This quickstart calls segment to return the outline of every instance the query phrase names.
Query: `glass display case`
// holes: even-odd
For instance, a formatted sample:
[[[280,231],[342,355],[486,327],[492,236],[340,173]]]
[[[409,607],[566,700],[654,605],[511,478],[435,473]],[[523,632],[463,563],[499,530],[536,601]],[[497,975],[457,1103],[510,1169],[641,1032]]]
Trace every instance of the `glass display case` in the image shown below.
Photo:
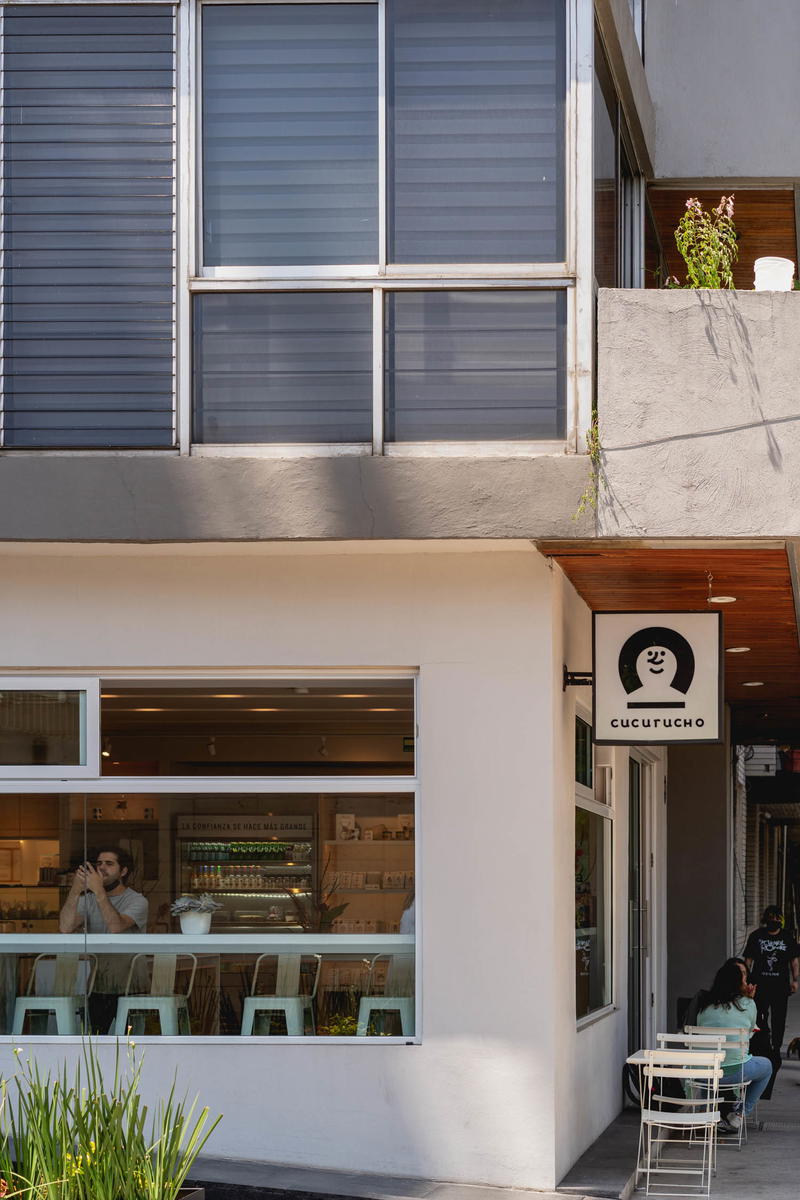
[[[176,845],[176,895],[211,894],[222,907],[213,914],[212,927],[215,932],[301,932],[306,926],[315,883],[313,818],[309,816],[271,817],[178,817]]]

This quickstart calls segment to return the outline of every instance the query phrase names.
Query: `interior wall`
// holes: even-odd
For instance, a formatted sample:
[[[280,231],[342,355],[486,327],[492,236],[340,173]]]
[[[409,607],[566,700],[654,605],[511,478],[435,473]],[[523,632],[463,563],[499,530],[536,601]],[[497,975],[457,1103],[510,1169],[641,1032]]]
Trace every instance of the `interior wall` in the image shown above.
[[[7,669],[115,672],[196,668],[211,673],[266,667],[418,668],[421,796],[417,823],[423,1011],[421,1045],[241,1043],[237,1038],[215,1044],[143,1038],[148,1099],[167,1089],[176,1068],[182,1088],[225,1116],[208,1150],[217,1156],[546,1190],[556,1183],[554,1093],[561,1066],[556,1055],[575,1019],[562,995],[574,966],[571,891],[573,813],[556,785],[554,687],[562,665],[553,648],[553,573],[533,548],[520,552],[338,555],[310,552],[260,557],[167,556],[21,556],[6,560],[0,656]],[[14,1071],[13,1047],[21,1043],[46,1068],[63,1060],[66,1043],[4,1038],[0,1046],[0,1072]],[[581,1123],[580,1140],[594,1131],[566,1107],[561,1120]],[[607,1076],[598,1070],[598,1104],[607,1107]],[[582,1095],[594,1089],[574,1055]]]
[[[730,749],[728,743],[717,746],[672,745],[668,755],[667,847],[668,914],[667,919],[668,979],[668,1028],[675,1029],[677,998],[692,996],[699,988],[708,986],[717,968],[730,955],[730,850],[731,842],[729,784]]]

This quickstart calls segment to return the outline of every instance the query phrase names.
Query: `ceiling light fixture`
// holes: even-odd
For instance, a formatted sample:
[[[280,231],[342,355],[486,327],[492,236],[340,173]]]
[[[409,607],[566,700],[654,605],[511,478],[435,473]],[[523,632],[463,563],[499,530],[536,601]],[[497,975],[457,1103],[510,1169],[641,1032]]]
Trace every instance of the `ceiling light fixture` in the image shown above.
[[[748,652],[752,649],[748,646],[735,646],[726,648],[726,653],[736,654]]]
[[[375,707],[369,709],[370,712],[383,713],[393,712],[400,711],[396,708],[392,707]]]
[[[363,699],[370,698],[369,694],[363,693],[339,693],[341,694],[336,694],[334,698],[359,699]]]
[[[225,699],[233,699],[244,698],[242,694],[227,694],[222,693],[218,694],[212,694],[210,698]]]
[[[280,708],[270,707],[256,707],[246,710],[253,712],[275,712],[280,711]]]
[[[165,710],[159,707],[139,707],[134,709],[131,711],[144,713],[161,712]]]
[[[706,572],[707,576],[708,586],[707,603],[712,604],[725,604],[735,602],[737,597],[725,594],[712,595],[713,576],[710,572]]]
[[[746,681],[748,682],[743,682],[742,686],[747,687],[755,687],[764,686],[764,681]]]
[[[111,756],[111,741],[109,737],[105,737],[103,740],[101,753],[102,757],[106,757],[106,758]]]

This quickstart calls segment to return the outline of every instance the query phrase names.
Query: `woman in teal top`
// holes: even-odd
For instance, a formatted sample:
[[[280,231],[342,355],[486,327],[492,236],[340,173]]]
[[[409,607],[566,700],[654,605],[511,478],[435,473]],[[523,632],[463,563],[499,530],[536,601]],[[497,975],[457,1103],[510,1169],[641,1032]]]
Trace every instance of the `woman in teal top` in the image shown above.
[[[735,958],[727,960],[717,972],[710,989],[701,996],[697,1020],[698,1026],[704,1026],[746,1030],[749,1036],[756,1026],[757,1010],[753,997],[755,989],[748,981],[746,964]],[[744,1113],[750,1115],[769,1082],[772,1072],[772,1062],[768,1059],[754,1056],[736,1046],[726,1051],[723,1067],[723,1083],[750,1082],[745,1094]],[[736,1130],[741,1122],[739,1106],[727,1118],[728,1129]]]

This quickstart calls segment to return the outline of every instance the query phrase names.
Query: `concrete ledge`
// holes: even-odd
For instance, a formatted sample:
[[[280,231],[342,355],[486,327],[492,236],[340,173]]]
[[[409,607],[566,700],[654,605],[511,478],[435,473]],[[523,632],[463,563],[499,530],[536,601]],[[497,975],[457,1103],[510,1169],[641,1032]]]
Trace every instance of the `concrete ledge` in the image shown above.
[[[574,538],[593,534],[594,514],[573,520],[590,474],[587,457],[561,454],[523,458],[486,459],[352,457],[280,459],[101,455],[0,457],[0,541],[165,542],[481,538]]]
[[[638,1146],[640,1114],[637,1110],[625,1110],[588,1149],[575,1164],[558,1186],[557,1192],[561,1195],[604,1198],[602,1200],[627,1200],[633,1193]]]
[[[200,1158],[196,1164],[193,1179],[206,1190],[206,1200],[329,1200],[333,1197],[356,1197],[362,1200],[560,1200],[557,1193],[445,1182],[419,1179],[286,1166],[246,1160]]]

